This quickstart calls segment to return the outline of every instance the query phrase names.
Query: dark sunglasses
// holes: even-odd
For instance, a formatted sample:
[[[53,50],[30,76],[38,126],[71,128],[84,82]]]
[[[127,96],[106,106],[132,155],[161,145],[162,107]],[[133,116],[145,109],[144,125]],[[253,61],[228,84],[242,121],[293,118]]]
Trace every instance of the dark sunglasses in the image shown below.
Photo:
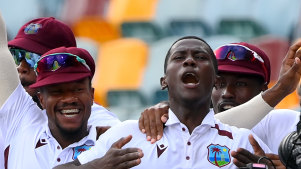
[[[31,68],[34,68],[34,66],[37,62],[40,59],[41,55],[31,52],[21,49],[15,48],[14,48],[9,48],[10,51],[14,59],[16,65],[19,66],[21,62],[23,59],[29,64]]]
[[[82,64],[83,65],[89,70],[90,70],[90,67],[86,64],[85,60],[76,55],[75,55],[68,53],[54,53],[56,54],[52,54],[44,56],[38,60],[34,67],[35,71],[38,73],[42,71],[55,71],[59,69],[61,67],[65,67],[74,66]]]

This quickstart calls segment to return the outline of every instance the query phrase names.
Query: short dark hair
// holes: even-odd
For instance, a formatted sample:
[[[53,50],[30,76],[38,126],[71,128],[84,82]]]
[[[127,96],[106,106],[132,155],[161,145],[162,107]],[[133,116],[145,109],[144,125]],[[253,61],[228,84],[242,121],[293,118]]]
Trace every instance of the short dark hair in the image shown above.
[[[216,58],[214,53],[212,49],[206,41],[201,38],[200,38],[196,36],[185,36],[177,40],[172,44],[167,53],[165,58],[164,67],[164,74],[166,73],[167,63],[170,56],[170,52],[172,47],[179,41],[185,39],[194,39],[198,40],[202,42],[209,47],[209,52],[212,57],[212,59],[214,67],[216,74],[218,71],[218,67]]]

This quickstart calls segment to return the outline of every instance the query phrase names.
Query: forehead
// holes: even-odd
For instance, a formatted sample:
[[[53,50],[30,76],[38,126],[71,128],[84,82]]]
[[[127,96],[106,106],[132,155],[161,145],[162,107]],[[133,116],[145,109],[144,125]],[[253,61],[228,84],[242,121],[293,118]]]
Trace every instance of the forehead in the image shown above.
[[[203,42],[197,39],[183,39],[179,41],[174,44],[171,49],[171,53],[173,53],[179,51],[186,51],[190,50],[203,51],[206,53],[209,53],[209,46]]]

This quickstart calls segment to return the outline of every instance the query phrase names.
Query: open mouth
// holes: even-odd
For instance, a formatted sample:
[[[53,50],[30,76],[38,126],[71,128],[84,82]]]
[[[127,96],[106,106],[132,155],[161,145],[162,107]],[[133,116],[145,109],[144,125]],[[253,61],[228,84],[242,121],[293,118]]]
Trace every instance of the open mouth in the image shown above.
[[[188,84],[198,84],[199,82],[199,80],[197,76],[193,73],[185,73],[182,77],[182,79],[183,83]]]
[[[61,110],[60,113],[66,117],[70,118],[74,117],[79,114],[80,110],[78,109],[63,109],[65,110]]]
[[[234,107],[235,106],[229,105],[225,105],[221,107],[221,110],[224,111],[228,110]]]
[[[220,104],[219,105],[218,107],[220,112],[228,110],[238,105],[232,102],[224,102]]]

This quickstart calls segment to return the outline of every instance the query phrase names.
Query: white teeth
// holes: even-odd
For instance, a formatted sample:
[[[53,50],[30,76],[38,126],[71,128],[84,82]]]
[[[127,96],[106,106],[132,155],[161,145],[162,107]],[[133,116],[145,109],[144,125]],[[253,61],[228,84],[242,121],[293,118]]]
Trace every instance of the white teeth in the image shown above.
[[[80,112],[79,111],[79,109],[69,109],[65,110],[62,110],[61,113],[64,114],[72,114]]]
[[[223,108],[227,110],[228,109],[230,109],[234,107],[234,106],[229,105],[225,105]]]
[[[77,115],[75,114],[69,115],[65,114],[63,115],[68,118],[72,118],[73,117]]]

